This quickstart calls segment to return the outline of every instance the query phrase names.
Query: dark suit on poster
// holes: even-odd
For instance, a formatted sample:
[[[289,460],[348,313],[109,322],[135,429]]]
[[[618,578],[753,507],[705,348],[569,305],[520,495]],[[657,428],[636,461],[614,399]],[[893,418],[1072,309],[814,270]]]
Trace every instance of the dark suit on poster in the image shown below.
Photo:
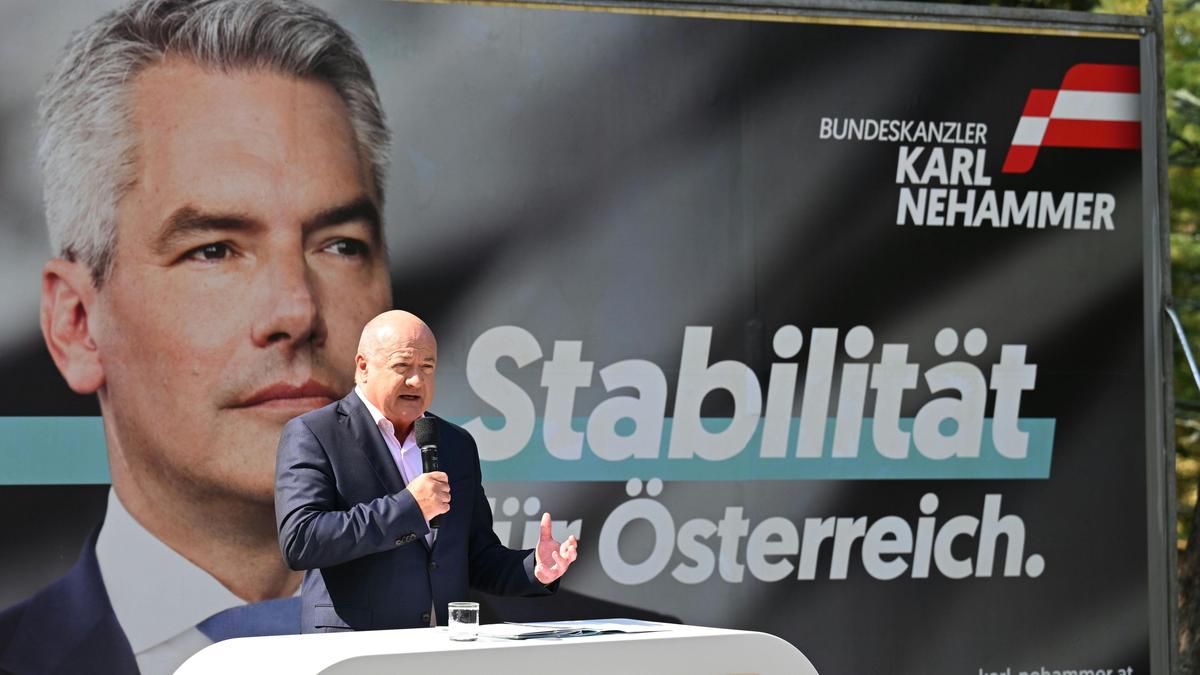
[[[116,675],[136,675],[139,671],[133,652],[112,608],[100,572],[95,551],[98,530],[87,539],[78,561],[68,574],[28,599],[0,613],[0,673],[11,673],[15,675],[45,674],[106,673]]]
[[[346,398],[287,422],[280,441],[276,475],[276,514],[281,548],[289,567],[307,570],[302,587],[301,632],[421,627],[430,625],[430,607],[437,607],[439,624],[445,622],[446,603],[467,599],[469,586],[494,595],[535,595],[553,592],[535,578],[533,550],[515,551],[503,546],[493,532],[491,511],[483,492],[477,446],[464,429],[437,418],[440,469],[448,475],[452,502],[431,548],[425,541],[427,526],[419,506],[411,496],[373,418],[354,390]]]

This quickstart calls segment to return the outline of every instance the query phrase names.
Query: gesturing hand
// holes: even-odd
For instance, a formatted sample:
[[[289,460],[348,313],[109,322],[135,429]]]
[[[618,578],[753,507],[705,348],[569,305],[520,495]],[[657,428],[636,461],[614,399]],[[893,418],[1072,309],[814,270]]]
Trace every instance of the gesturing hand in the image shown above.
[[[430,520],[434,517],[448,511],[451,498],[447,473],[439,471],[421,474],[408,483],[406,488],[416,501],[426,521]]]
[[[544,513],[541,520],[539,541],[535,551],[536,564],[534,570],[535,577],[544,584],[550,584],[564,574],[567,569],[577,558],[577,539],[571,534],[562,545],[551,536],[551,518],[549,513]]]

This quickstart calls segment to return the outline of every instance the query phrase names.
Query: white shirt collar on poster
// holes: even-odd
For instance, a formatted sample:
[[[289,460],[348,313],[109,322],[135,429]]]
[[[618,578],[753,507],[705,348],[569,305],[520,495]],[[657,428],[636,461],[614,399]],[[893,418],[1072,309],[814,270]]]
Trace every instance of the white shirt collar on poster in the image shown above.
[[[213,642],[197,629],[196,625],[216,613],[245,603],[204,570],[192,563],[148,532],[125,509],[114,490],[110,489],[106,514],[96,544],[96,554],[101,575],[117,620],[125,633],[143,675],[170,674],[190,656]]]

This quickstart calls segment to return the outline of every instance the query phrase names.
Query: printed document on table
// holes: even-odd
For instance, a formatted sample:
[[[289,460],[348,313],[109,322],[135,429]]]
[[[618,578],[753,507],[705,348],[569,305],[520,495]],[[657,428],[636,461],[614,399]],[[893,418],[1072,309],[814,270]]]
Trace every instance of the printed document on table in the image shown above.
[[[484,625],[479,628],[479,636],[506,639],[529,639],[579,637],[594,635],[622,633],[626,634],[652,632],[669,630],[672,625],[628,619],[605,619],[600,620],[566,621],[524,624],[510,623]]]

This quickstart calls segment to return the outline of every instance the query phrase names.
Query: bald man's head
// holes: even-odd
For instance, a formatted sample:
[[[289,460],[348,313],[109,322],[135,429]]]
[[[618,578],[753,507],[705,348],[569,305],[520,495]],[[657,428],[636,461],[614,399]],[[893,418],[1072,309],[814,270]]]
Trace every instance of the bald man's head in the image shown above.
[[[436,340],[431,330],[425,322],[412,313],[402,310],[391,310],[378,315],[368,322],[362,332],[358,347],[358,354],[369,356],[385,351],[398,340],[427,338],[436,347]]]
[[[395,426],[396,436],[402,443],[414,420],[422,415],[431,403],[434,395],[437,352],[436,340],[431,329],[417,315],[401,310],[392,310],[376,316],[364,327],[356,356],[356,382],[366,398]]]

